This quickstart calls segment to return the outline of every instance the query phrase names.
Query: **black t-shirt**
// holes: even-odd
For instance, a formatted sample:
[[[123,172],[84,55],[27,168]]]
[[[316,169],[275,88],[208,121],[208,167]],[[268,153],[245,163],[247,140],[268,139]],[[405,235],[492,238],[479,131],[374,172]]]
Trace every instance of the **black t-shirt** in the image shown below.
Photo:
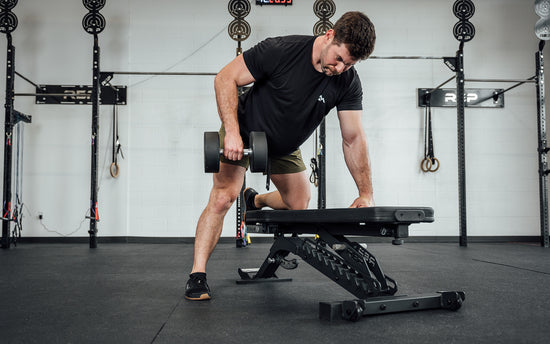
[[[238,112],[240,131],[244,142],[248,143],[249,131],[265,131],[267,138],[270,155],[286,155],[296,150],[311,134],[335,105],[338,110],[362,110],[362,90],[360,80],[354,67],[338,76],[328,76],[315,70],[312,64],[312,50],[315,37],[309,36],[287,36],[266,39],[243,53],[244,62],[256,81],[248,92],[240,96]]]

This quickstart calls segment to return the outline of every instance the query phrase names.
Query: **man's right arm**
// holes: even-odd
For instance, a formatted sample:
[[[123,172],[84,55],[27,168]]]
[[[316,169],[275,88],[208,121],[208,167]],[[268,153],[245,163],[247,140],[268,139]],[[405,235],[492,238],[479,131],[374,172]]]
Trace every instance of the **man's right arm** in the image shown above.
[[[222,69],[215,78],[214,84],[218,113],[225,129],[224,152],[224,156],[230,160],[240,160],[243,156],[243,143],[240,135],[237,112],[238,108],[238,96],[237,87],[246,85],[255,81],[247,67],[241,54]]]

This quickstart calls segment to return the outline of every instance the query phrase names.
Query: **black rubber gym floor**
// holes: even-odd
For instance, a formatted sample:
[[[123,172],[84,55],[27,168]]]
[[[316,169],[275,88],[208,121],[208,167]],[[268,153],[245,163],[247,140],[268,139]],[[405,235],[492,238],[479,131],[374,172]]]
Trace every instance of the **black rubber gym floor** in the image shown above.
[[[279,277],[293,277],[293,282],[249,285],[236,285],[238,267],[258,267],[267,255],[270,245],[262,243],[239,249],[228,243],[218,245],[209,264],[208,281],[213,293],[213,300],[205,302],[191,302],[183,299],[183,290],[192,262],[192,244],[101,244],[93,251],[84,244],[22,244],[0,252],[0,343],[314,343],[550,343],[550,249],[524,243],[490,244],[473,243],[466,248],[446,243],[406,243],[402,246],[381,243],[369,244],[368,248],[378,259],[385,273],[399,282],[399,294],[430,293],[441,290],[464,290],[467,299],[459,311],[435,310],[389,314],[362,318],[357,322],[340,321],[330,322],[318,320],[318,302],[352,300],[354,296],[303,262],[294,270],[279,270]]]

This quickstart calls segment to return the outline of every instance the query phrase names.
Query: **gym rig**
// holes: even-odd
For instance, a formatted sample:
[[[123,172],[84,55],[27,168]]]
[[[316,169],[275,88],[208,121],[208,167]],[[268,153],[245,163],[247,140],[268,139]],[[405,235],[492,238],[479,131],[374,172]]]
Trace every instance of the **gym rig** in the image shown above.
[[[12,200],[13,130],[19,122],[31,123],[31,117],[18,112],[14,109],[14,98],[21,96],[34,96],[37,104],[73,104],[92,105],[91,162],[90,213],[87,217],[90,221],[90,248],[97,247],[98,198],[97,161],[99,104],[126,105],[126,87],[109,84],[114,75],[194,75],[213,76],[217,73],[207,73],[119,71],[100,72],[98,36],[106,26],[105,18],[98,12],[105,6],[106,0],[82,0],[84,7],[89,11],[83,18],[82,25],[85,31],[94,36],[92,85],[82,86],[38,85],[26,78],[15,70],[15,51],[11,33],[17,28],[18,18],[12,11],[19,0],[0,0],[0,32],[6,35],[7,42],[4,162],[2,228],[1,247],[6,248],[15,243],[21,229],[17,208],[20,204],[16,194],[16,200]],[[550,39],[548,4],[548,0],[535,0],[535,13],[540,17],[535,26],[535,33],[540,40],[538,50],[535,55],[536,75],[524,80],[466,79],[464,73],[464,44],[474,37],[475,29],[470,20],[476,10],[472,0],[456,0],[453,5],[453,13],[459,20],[453,28],[453,34],[460,44],[455,57],[403,56],[371,56],[370,59],[441,59],[456,75],[434,88],[422,89],[423,97],[436,91],[452,80],[456,80],[457,135],[458,157],[459,231],[460,246],[468,246],[466,204],[465,127],[464,119],[467,105],[465,98],[465,82],[518,82],[514,85],[490,96],[495,99],[517,86],[528,83],[534,83],[536,87],[537,103],[539,197],[540,201],[540,246],[550,247],[548,202],[548,176],[550,172],[547,155],[550,150],[546,137],[546,127],[543,48],[546,40]],[[250,13],[250,0],[229,0],[228,9],[234,20],[228,25],[228,35],[237,42],[237,55],[242,53],[241,42],[250,37],[250,26],[244,18]],[[326,205],[325,126],[323,121],[318,132],[319,142],[315,165],[318,172],[318,209],[324,209]],[[335,14],[334,0],[316,0],[313,6],[314,13],[319,19],[313,30],[315,35],[322,34],[333,26],[329,19]],[[237,247],[246,246],[243,208],[239,197],[237,201]],[[20,77],[36,87],[36,93],[15,93],[14,86],[15,75]],[[17,228],[12,231],[12,221]]]

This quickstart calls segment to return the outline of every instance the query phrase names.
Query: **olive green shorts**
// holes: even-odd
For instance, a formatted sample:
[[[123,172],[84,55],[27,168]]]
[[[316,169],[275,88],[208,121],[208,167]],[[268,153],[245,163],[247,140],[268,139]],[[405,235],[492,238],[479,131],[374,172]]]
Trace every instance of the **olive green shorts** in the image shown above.
[[[299,149],[289,155],[283,156],[269,156],[268,162],[271,175],[272,174],[286,174],[302,172],[306,170],[306,167],[302,159],[301,152]],[[244,156],[240,161],[227,160],[223,155],[220,155],[220,162],[229,164],[241,166],[248,170],[249,164],[249,160],[248,156]],[[223,148],[225,133],[223,124],[219,131],[220,143],[220,147]],[[248,148],[248,143],[245,143],[245,148]]]

